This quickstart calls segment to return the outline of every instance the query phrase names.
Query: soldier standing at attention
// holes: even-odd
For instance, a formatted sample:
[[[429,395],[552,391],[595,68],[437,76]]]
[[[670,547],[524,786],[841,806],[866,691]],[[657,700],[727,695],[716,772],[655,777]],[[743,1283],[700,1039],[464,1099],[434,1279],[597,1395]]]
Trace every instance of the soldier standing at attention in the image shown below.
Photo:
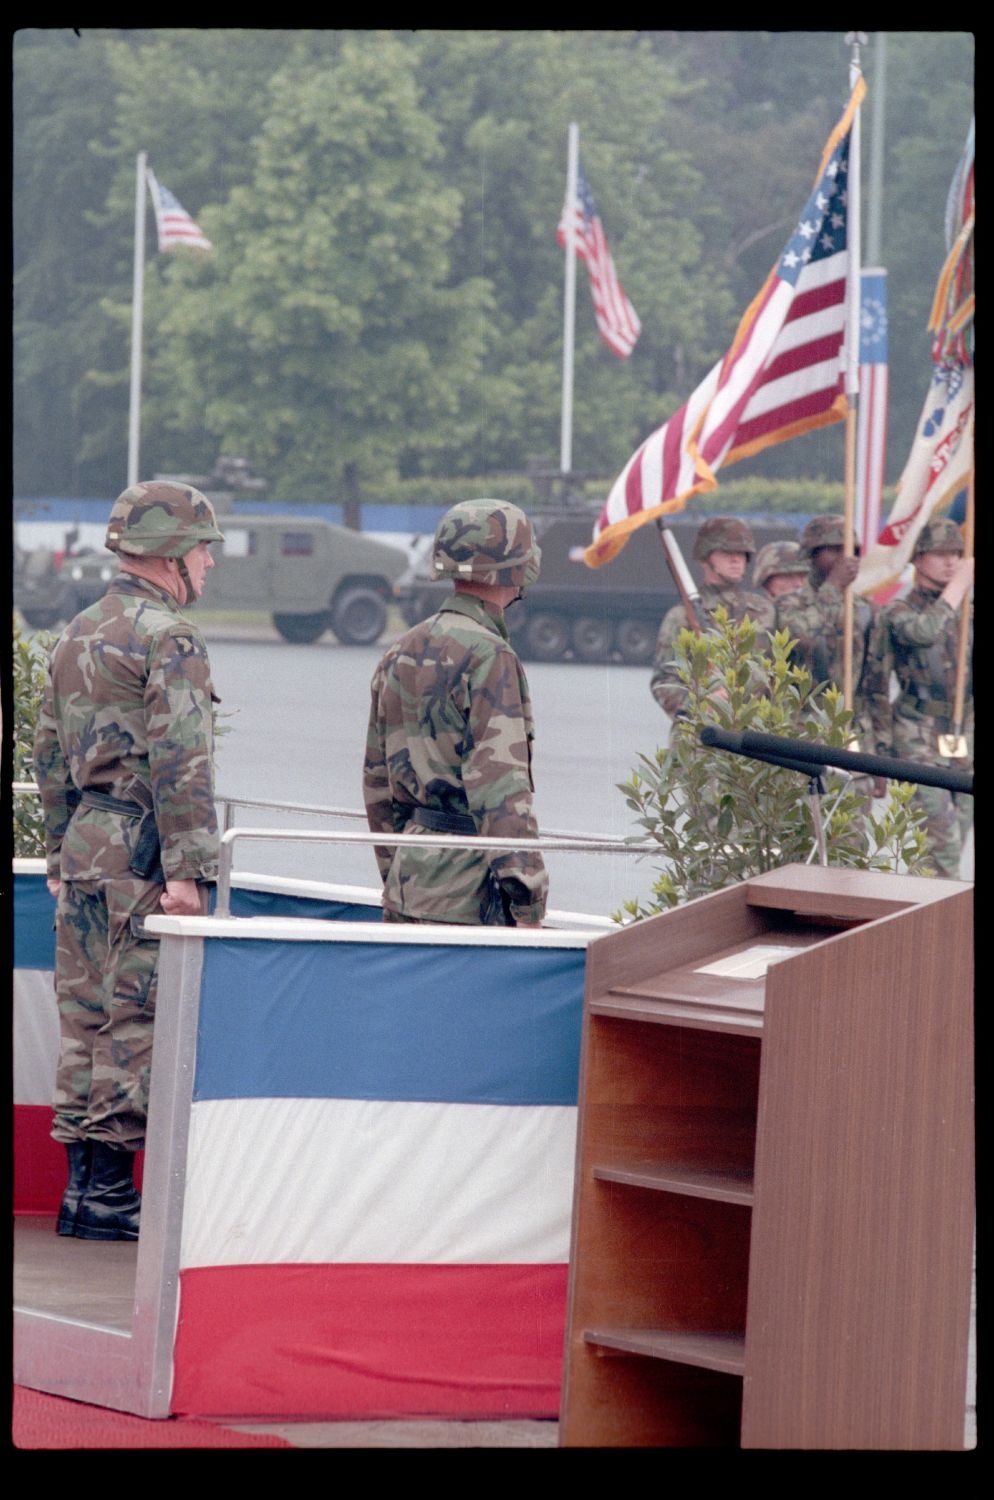
[[[699,623],[706,632],[718,607],[724,607],[734,623],[748,615],[759,628],[757,644],[762,647],[775,622],[774,605],[766,593],[744,589],[742,584],[749,561],[756,549],[752,531],[742,520],[726,517],[710,517],[702,523],[695,538],[692,556],[701,562],[704,581],[700,594]],[[679,630],[692,627],[684,605],[678,604],[668,611],[661,624],[656,646],[654,668],[650,681],[651,694],[672,719],[684,711],[688,690],[680,678],[674,647]]]
[[[810,672],[815,684],[830,682],[841,689],[844,675],[844,591],[852,585],[859,568],[858,556],[844,556],[845,518],[841,515],[820,515],[808,522],[801,535],[800,550],[810,569],[802,588],[777,600],[777,625],[794,637],[793,659]],[[866,696],[865,672],[869,640],[876,609],[867,599],[854,600],[853,623],[853,729],[862,749],[868,749],[873,737],[870,708]],[[883,778],[859,778],[856,783],[868,797],[885,795],[886,788]]]
[[[761,548],[757,555],[753,566],[752,581],[754,589],[763,589],[774,602],[783,594],[795,592],[803,585],[807,577],[807,565],[797,541],[777,541],[768,543]]]
[[[207,653],[200,633],[178,609],[199,597],[212,562],[208,544],[222,539],[210,501],[190,485],[150,481],[132,486],[119,497],[111,512],[105,546],[118,554],[120,570],[102,598],[71,620],[53,650],[34,746],[34,765],[43,807],[49,890],[57,897],[55,982],[60,1018],[60,1045],[52,1135],[68,1150],[69,1180],[56,1225],[58,1234],[98,1240],[137,1239],[141,1201],[133,1180],[134,1153],[145,1143],[159,941],[139,935],[142,919],[152,913],[197,914],[202,910],[199,883],[216,878],[218,839],[213,787],[213,696]]]
[[[938,737],[953,730],[953,721],[960,607],[973,582],[974,560],[963,558],[963,537],[953,521],[944,518],[925,523],[913,550],[914,585],[906,597],[893,600],[880,611],[871,643],[870,673],[877,752],[959,770],[973,770],[973,676],[967,676],[963,721],[969,756],[955,759],[941,755]],[[929,850],[941,876],[959,879],[962,845],[972,823],[972,797],[938,788],[918,786],[913,801],[925,814]],[[899,695],[892,705],[888,698],[892,671],[898,679]]]
[[[476,834],[533,840],[538,831],[532,805],[531,747],[535,732],[525,671],[509,642],[503,612],[538,576],[540,552],[527,517],[518,507],[500,500],[482,499],[457,503],[439,521],[433,549],[433,574],[454,579],[454,593],[439,611],[407,632],[387,650],[374,673],[362,788],[371,832]],[[540,926],[545,912],[548,878],[540,853],[448,849],[377,848],[385,921]]]

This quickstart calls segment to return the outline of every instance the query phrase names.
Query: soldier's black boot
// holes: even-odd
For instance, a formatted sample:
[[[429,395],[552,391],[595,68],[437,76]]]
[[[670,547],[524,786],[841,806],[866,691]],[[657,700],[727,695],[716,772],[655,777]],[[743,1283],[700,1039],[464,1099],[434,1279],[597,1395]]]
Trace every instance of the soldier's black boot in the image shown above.
[[[76,1237],[97,1240],[134,1240],[138,1239],[141,1199],[133,1183],[134,1152],[101,1140],[91,1142],[91,1166],[89,1182],[77,1209],[75,1232]]]
[[[57,1219],[56,1232],[63,1236],[71,1236],[75,1233],[77,1214],[80,1200],[88,1185],[91,1167],[91,1141],[65,1142],[68,1161],[69,1176]]]

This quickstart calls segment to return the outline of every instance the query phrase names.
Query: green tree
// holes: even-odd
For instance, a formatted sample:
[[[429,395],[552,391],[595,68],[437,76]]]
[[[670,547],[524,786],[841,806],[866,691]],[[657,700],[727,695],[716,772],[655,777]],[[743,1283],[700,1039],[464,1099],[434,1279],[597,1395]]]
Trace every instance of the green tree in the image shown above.
[[[357,500],[364,477],[394,473],[406,453],[432,454],[447,438],[478,364],[477,329],[490,293],[482,277],[452,283],[449,244],[461,210],[457,191],[444,184],[436,126],[420,104],[410,50],[381,33],[345,36],[336,59],[325,66],[296,56],[270,81],[268,118],[256,139],[252,183],[233,188],[220,214],[216,253],[207,267],[175,260],[154,296],[150,417],[185,431],[200,419],[226,450],[241,452],[270,477],[275,497],[324,498],[332,491]],[[213,218],[205,212],[202,226],[210,236]]]
[[[47,633],[39,632],[29,637],[23,635],[16,614],[13,618],[12,649],[12,680],[14,712],[12,781],[17,782],[34,782],[33,743],[44,690],[49,657],[55,638]],[[44,857],[45,852],[40,800],[34,793],[16,793],[13,798],[13,852],[16,857]]]

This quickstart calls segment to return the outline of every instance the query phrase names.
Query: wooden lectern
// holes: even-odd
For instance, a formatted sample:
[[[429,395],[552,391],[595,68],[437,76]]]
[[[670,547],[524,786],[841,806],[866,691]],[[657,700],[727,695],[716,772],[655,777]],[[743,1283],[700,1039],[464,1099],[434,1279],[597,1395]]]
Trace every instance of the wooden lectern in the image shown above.
[[[789,865],[602,938],[588,949],[561,1432],[562,1446],[736,1446],[775,1449],[955,1449],[963,1447],[973,1238],[972,886],[965,882]]]

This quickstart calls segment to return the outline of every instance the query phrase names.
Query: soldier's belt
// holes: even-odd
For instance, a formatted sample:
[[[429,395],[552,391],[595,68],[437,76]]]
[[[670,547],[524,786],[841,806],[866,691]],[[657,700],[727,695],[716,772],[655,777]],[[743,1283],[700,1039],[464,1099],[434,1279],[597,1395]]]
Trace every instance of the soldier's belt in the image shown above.
[[[424,808],[416,808],[409,821],[432,832],[459,834],[473,836],[477,831],[475,820],[468,814],[450,813]]]
[[[87,806],[114,813],[131,818],[142,818],[145,814],[146,810],[140,803],[132,801],[116,798],[108,794],[93,790],[84,790],[80,797],[80,805]]]

